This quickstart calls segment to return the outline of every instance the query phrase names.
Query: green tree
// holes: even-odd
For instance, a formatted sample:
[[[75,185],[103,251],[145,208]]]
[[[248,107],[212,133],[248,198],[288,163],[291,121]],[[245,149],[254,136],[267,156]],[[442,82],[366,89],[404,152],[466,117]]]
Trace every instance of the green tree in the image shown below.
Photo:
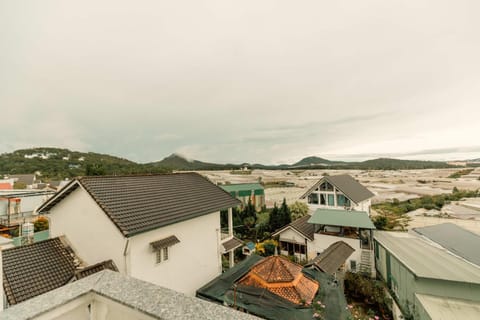
[[[281,219],[279,209],[275,202],[274,207],[270,212],[269,219],[271,230],[274,231],[278,229],[283,226],[281,223]]]
[[[87,164],[86,169],[86,175],[89,176],[98,176],[105,175],[106,173],[104,166],[100,164]]]
[[[286,199],[284,198],[281,206],[279,210],[281,227],[282,227],[290,223],[291,223],[292,219],[291,213],[289,208],[286,202]]]
[[[293,221],[304,216],[308,214],[309,208],[307,204],[303,202],[302,202],[297,201],[290,205],[289,204],[290,213],[291,211],[291,216]]]

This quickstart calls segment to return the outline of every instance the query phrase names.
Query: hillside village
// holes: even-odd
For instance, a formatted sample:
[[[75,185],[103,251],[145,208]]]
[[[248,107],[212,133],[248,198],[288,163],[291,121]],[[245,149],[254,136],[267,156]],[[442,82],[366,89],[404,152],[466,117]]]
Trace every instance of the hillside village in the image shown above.
[[[475,249],[480,243],[480,168],[465,171],[457,167],[445,169],[378,171],[316,169],[268,170],[247,169],[207,171],[179,171],[169,173],[79,176],[48,183],[41,182],[41,173],[6,175],[0,183],[1,216],[0,241],[3,276],[3,310],[0,319],[263,319],[476,319],[480,313],[480,257]],[[399,210],[405,204],[414,209],[405,213]],[[28,156],[42,159],[53,155],[37,154]]]

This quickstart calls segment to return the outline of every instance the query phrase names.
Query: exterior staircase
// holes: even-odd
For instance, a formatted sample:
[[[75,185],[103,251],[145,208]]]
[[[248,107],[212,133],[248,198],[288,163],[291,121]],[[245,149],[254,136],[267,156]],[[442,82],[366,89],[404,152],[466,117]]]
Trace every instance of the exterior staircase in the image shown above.
[[[375,276],[374,274],[374,270],[373,251],[371,250],[362,250],[361,255],[361,259],[359,268],[359,272],[366,275],[373,277]]]

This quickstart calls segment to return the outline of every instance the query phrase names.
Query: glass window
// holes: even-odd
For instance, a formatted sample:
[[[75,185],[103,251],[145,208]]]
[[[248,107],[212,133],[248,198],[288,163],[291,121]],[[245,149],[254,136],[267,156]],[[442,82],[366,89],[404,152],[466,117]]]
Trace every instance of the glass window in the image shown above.
[[[163,251],[163,259],[164,261],[168,260],[169,256],[168,247],[164,247],[162,251]]]
[[[308,197],[308,203],[312,204],[316,204],[320,203],[318,201],[318,194],[314,193],[311,193]]]
[[[320,194],[320,204],[322,205],[326,205],[326,195],[324,194]]]
[[[326,182],[323,182],[320,187],[320,190],[325,191],[333,191],[333,187],[330,183]]]
[[[334,206],[334,195],[332,194],[328,194],[328,206]]]

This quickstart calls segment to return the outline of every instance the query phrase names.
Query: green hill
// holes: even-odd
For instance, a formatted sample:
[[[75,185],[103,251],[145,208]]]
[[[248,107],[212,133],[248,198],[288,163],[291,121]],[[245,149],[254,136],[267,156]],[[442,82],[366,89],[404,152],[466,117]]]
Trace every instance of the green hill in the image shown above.
[[[12,174],[33,173],[39,171],[44,179],[59,179],[76,176],[106,174],[106,175],[123,174],[148,173],[166,172],[166,168],[160,168],[147,164],[138,164],[129,160],[109,155],[90,152],[85,153],[66,149],[54,148],[33,148],[31,149],[24,149],[0,155],[0,174]]]
[[[0,174],[20,174],[40,172],[44,180],[54,180],[86,175],[109,175],[155,173],[162,173],[177,170],[229,170],[242,168],[246,164],[220,164],[204,162],[196,160],[189,160],[177,154],[173,154],[160,161],[145,164],[141,164],[122,158],[109,155],[90,152],[86,153],[57,148],[34,148],[20,150],[0,155]],[[314,156],[305,158],[293,164],[270,165],[254,164],[247,166],[253,169],[287,170],[292,169],[346,169],[379,170],[418,169],[435,168],[444,168],[453,167],[444,162],[409,160],[382,158],[358,162],[331,161],[323,158]]]

